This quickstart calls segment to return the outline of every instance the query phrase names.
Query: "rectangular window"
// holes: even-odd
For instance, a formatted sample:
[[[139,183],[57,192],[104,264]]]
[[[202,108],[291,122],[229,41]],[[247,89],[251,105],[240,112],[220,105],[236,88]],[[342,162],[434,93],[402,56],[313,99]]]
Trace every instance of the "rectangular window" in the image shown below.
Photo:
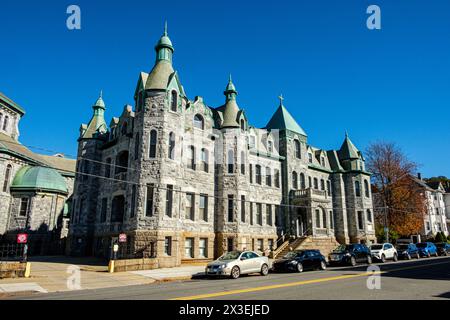
[[[194,205],[195,198],[194,194],[189,193],[187,194],[186,195],[186,201],[185,214],[185,218],[187,219],[194,220],[194,209],[195,203]]]
[[[268,247],[270,251],[273,251],[274,247],[274,241],[273,239],[269,239],[268,242]]]
[[[105,170],[104,175],[106,178],[110,178],[111,166],[111,158],[107,158],[109,159],[106,159],[106,162],[104,170]]]
[[[154,195],[154,184],[147,184],[146,193],[146,208],[145,213],[146,211],[146,216],[149,217],[153,215],[153,211]]]
[[[232,195],[228,195],[228,222],[233,222],[234,220],[234,196]]]
[[[246,216],[245,207],[246,207],[245,196],[241,196],[241,221],[245,223],[246,218],[244,217]]]
[[[266,185],[268,186],[272,186],[272,180],[271,169],[267,167],[266,170]]]
[[[426,230],[430,230],[430,224],[427,220],[426,225]]]
[[[257,223],[260,225],[262,225],[262,205],[261,203],[257,203],[256,205],[257,211],[256,213],[257,217]]]
[[[30,198],[21,198],[20,208],[19,212],[19,216],[24,217],[26,217],[28,215],[29,199]]]
[[[253,225],[254,223],[253,207],[253,203],[251,202],[249,203],[250,207],[250,224]]]
[[[185,241],[185,258],[194,258],[194,238],[186,238]]]
[[[313,161],[312,155],[310,152],[308,155],[309,163],[312,163]]]
[[[172,242],[172,237],[165,237],[164,254],[168,256],[171,256]]]
[[[262,182],[260,181],[262,180],[261,173],[261,166],[257,165],[256,166],[256,183],[260,185],[261,185]]]
[[[231,238],[227,238],[227,251],[229,252],[234,250],[234,239],[230,237]]]
[[[102,198],[101,205],[101,211],[100,222],[104,223],[105,221],[106,223],[107,207],[107,198]]]
[[[273,224],[272,217],[272,205],[268,204],[266,204],[266,224],[270,226],[274,225]]]
[[[253,166],[251,163],[249,166],[249,173],[250,179],[250,183],[253,183]]]
[[[263,243],[263,239],[258,239],[257,242],[257,249],[255,250],[262,252],[263,252],[263,247],[264,249]]]
[[[249,143],[249,148],[251,149],[255,148],[256,144],[256,140],[255,136],[250,136]]]
[[[278,169],[275,169],[274,174],[274,183],[276,188],[280,188],[280,173]]]
[[[364,228],[363,213],[362,211],[358,211],[357,213],[358,217],[358,228],[361,230],[365,229]]]
[[[166,215],[170,217],[172,217],[173,198],[173,185],[167,185],[166,196]]]
[[[200,195],[199,212],[199,217],[204,221],[208,221],[208,196],[206,195]]]
[[[329,212],[330,216],[330,228],[333,229],[334,229],[334,218],[333,211],[331,211]]]
[[[134,185],[132,186],[131,201],[131,205],[130,218],[133,218],[135,216],[136,204],[136,185]]]
[[[208,243],[208,239],[204,238],[201,238],[199,241],[199,257],[202,258],[207,258],[208,256],[208,246],[207,248]]]
[[[321,217],[320,210],[318,209],[315,210],[316,218],[316,228],[321,228]]]

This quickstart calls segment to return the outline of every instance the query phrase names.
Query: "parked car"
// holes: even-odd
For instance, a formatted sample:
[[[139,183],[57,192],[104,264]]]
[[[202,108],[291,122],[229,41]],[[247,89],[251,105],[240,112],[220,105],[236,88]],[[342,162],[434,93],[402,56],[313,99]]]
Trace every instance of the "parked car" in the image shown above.
[[[419,250],[415,244],[411,243],[407,244],[398,244],[396,247],[399,259],[404,259],[411,260],[412,257],[419,259],[420,255]]]
[[[302,272],[305,270],[316,269],[325,270],[327,266],[325,257],[321,253],[319,250],[296,250],[290,252],[285,256],[281,259],[275,261],[272,266],[274,271],[291,271]]]
[[[431,255],[438,256],[438,252],[437,248],[434,243],[428,242],[422,242],[424,243],[419,243],[415,246],[417,246],[419,250],[419,254],[423,257],[430,257]]]
[[[397,251],[393,245],[389,243],[384,243],[382,244],[374,244],[370,246],[370,250],[371,252],[372,258],[382,262],[383,263],[387,261],[385,260],[390,260],[397,261],[398,259],[398,255]]]
[[[372,264],[372,259],[370,249],[366,245],[362,244],[351,244],[347,245],[341,245],[332,252],[329,256],[329,264],[332,265],[346,264],[349,265],[354,266],[358,263],[365,263]]]
[[[252,251],[231,251],[224,254],[216,260],[207,264],[205,271],[206,276],[229,276],[234,279],[238,279],[241,274],[259,273],[264,276],[268,275],[269,271],[269,262],[268,257],[261,256]]]
[[[439,255],[444,256],[448,256],[450,253],[450,244],[445,242],[441,242],[443,243],[437,243],[435,244],[437,248],[438,252]]]

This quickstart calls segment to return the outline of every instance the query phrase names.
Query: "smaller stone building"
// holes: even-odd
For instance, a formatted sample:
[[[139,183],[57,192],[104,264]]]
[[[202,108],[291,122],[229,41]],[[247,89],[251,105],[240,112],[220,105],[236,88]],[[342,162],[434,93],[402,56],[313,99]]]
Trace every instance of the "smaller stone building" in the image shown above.
[[[71,196],[73,189],[73,184],[75,168],[75,160],[65,158],[61,155],[50,156],[34,153],[19,142],[19,122],[26,112],[22,108],[10,99],[0,93],[0,231],[0,243],[15,243],[17,233],[27,233],[29,237],[29,254],[60,254],[64,252],[68,228]]]

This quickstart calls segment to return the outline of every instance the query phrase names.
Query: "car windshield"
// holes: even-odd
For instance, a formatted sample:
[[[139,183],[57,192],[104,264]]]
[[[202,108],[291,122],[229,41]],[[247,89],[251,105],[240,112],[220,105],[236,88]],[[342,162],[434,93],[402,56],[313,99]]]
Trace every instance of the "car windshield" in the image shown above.
[[[436,245],[435,243],[436,247],[441,248],[443,248],[445,244],[443,243],[436,243]]]
[[[416,246],[419,248],[426,248],[427,246],[427,244],[425,243],[418,243]]]
[[[397,245],[397,249],[401,250],[405,250],[408,249],[408,245],[407,244],[403,244],[401,245]]]
[[[373,245],[369,248],[372,250],[378,250],[382,249],[383,246],[381,245]]]
[[[230,251],[232,252],[228,252],[221,256],[218,260],[224,261],[225,260],[234,260],[238,259],[241,253],[240,251]]]
[[[300,257],[302,254],[302,252],[300,251],[292,251],[288,253],[283,257],[286,259],[292,259],[296,257]]]
[[[353,245],[340,245],[340,246],[336,248],[333,252],[337,253],[341,253],[346,251],[350,251],[353,250]]]

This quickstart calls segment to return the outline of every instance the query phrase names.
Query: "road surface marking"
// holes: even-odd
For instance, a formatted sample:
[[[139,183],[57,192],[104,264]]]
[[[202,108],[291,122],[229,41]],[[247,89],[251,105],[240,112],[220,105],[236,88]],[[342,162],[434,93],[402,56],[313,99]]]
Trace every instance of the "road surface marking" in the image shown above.
[[[246,293],[262,291],[297,286],[340,280],[349,279],[373,275],[386,273],[390,272],[407,270],[443,264],[448,264],[449,260],[445,262],[442,262],[423,265],[398,268],[387,271],[378,271],[366,272],[359,274],[345,275],[323,278],[307,280],[289,283],[280,284],[257,287],[250,288],[244,289],[239,289],[227,291],[189,296],[174,298],[168,300],[194,300],[210,298],[230,295]]]

